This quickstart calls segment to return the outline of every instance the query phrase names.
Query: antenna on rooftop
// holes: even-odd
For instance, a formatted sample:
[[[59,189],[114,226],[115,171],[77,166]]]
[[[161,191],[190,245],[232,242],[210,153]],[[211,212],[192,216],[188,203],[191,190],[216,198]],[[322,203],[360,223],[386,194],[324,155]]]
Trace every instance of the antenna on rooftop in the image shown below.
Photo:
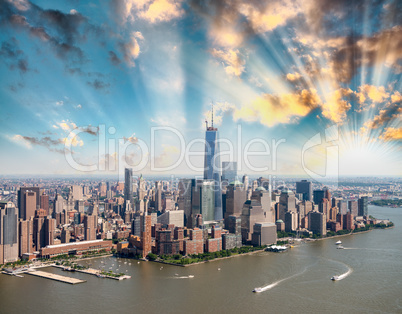
[[[214,110],[213,112],[214,109],[214,106],[213,101],[211,105],[212,109],[212,119],[211,124],[212,122],[212,128],[213,126],[213,119],[214,115],[213,117]]]

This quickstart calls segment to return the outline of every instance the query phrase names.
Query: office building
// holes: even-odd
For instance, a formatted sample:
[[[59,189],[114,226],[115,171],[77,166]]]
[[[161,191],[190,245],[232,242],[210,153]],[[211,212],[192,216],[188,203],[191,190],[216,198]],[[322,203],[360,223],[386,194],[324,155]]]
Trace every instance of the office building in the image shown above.
[[[302,193],[303,195],[303,200],[308,201],[312,201],[312,184],[310,181],[304,180],[300,180],[302,181],[296,182],[296,193]]]
[[[366,196],[362,196],[358,201],[358,215],[361,216],[368,216],[368,197]]]
[[[237,162],[222,162],[222,181],[226,181],[230,183],[237,180]]]
[[[84,231],[85,241],[89,241],[96,240],[97,226],[98,221],[96,213],[95,215],[85,215],[84,218]]]
[[[219,152],[218,129],[213,127],[213,117],[212,120],[212,126],[209,128],[207,124],[205,139],[206,143],[205,148],[204,171],[204,180],[212,180],[214,183],[214,220],[218,221],[223,219],[222,197],[221,184],[221,176],[220,169],[221,165]]]
[[[324,213],[318,212],[310,212],[308,216],[309,230],[316,234],[320,234],[321,236],[325,236],[326,234],[326,217]]]
[[[244,186],[240,181],[235,181],[230,184],[227,188],[226,195],[226,202],[225,223],[225,227],[228,228],[228,217],[233,216],[240,216],[242,212],[243,205],[247,199],[247,192],[244,188]]]
[[[252,245],[257,246],[261,246],[265,245],[276,244],[277,238],[277,228],[275,224],[273,223],[256,223],[254,226],[254,231],[252,235]]]
[[[40,195],[40,208],[45,210],[47,214],[47,215],[51,215],[52,213],[49,209],[49,195],[45,195],[47,194],[44,192]]]
[[[325,199],[325,191],[323,190],[314,190],[313,193],[313,199],[314,203],[318,205],[318,203],[319,205],[324,197]]]
[[[125,174],[124,193],[124,197],[125,205],[130,204],[129,206],[132,207],[134,203],[133,190],[132,175],[133,177],[132,168],[125,168]]]
[[[0,202],[0,264],[5,264],[10,262],[14,262],[18,260],[19,247],[18,240],[18,214],[17,210],[15,206],[12,202]]]
[[[18,217],[21,219],[26,220],[35,215],[35,211],[40,204],[40,188],[38,187],[21,187],[18,191]],[[29,192],[27,191],[31,192],[27,197],[25,192]],[[34,194],[31,193],[33,192]]]

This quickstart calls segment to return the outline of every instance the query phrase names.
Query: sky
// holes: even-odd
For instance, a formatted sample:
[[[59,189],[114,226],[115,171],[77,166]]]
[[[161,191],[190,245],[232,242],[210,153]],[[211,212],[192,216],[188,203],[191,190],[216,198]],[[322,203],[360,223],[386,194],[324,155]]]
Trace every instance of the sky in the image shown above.
[[[238,161],[238,174],[307,176],[314,179],[329,176],[402,176],[402,80],[402,5],[401,1],[315,0],[274,1],[238,0],[182,1],[168,0],[54,1],[0,0],[0,143],[2,150],[0,161],[0,174],[118,174],[127,166],[134,168],[134,173],[155,174],[187,174],[202,175],[205,127],[212,124],[212,107],[214,127],[219,129],[221,161]]]

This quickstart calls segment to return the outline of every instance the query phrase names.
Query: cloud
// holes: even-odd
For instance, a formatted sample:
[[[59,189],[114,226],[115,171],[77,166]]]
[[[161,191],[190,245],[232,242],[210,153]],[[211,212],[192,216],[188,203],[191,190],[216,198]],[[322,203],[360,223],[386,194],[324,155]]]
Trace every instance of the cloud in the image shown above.
[[[53,124],[53,128],[57,129],[60,128],[67,133],[71,133],[72,131],[77,130],[77,134],[82,133],[86,133],[94,136],[98,135],[99,129],[98,127],[93,126],[89,125],[89,126],[78,127],[74,122],[68,120],[64,120],[60,122],[57,122],[54,126]],[[78,138],[78,134],[76,137]]]
[[[27,58],[23,52],[23,51],[19,49],[18,43],[15,38],[12,38],[7,41],[2,42],[0,49],[0,59],[8,66],[10,70],[19,70],[23,74],[30,70]]]
[[[113,65],[117,65],[121,64],[121,60],[120,59],[116,54],[115,52],[111,51],[109,51],[109,59]]]
[[[279,95],[265,94],[259,97],[253,102],[250,104],[234,110],[233,116],[235,121],[240,120],[251,122],[257,121],[266,126],[270,127],[280,123],[289,123],[293,122],[295,118],[306,116],[310,111],[320,105],[321,101],[316,90],[313,89],[309,90],[305,89],[301,91],[293,93]]]
[[[351,107],[351,104],[347,101],[349,100],[344,98],[350,98],[353,94],[353,90],[345,88],[341,88],[330,93],[326,96],[325,101],[322,105],[322,115],[328,119],[329,119],[336,123],[343,123],[346,118],[347,114]]]
[[[257,1],[245,1],[239,5],[239,12],[246,17],[255,33],[263,33],[274,30],[276,28],[285,24],[288,20],[297,16],[302,11],[298,1],[290,1],[282,0],[280,1],[267,1],[263,4]]]
[[[402,118],[402,108],[400,100],[399,102],[389,104],[388,106],[383,109],[380,110],[378,115],[374,116],[375,117],[371,120],[365,122],[363,130],[367,128],[368,129],[377,129],[389,123],[394,120]]]
[[[362,104],[369,100],[374,104],[382,103],[383,102],[387,99],[389,98],[389,93],[386,92],[385,87],[381,86],[377,87],[372,85],[366,84],[364,85],[363,85],[358,88],[359,92],[357,93],[356,94],[358,98],[359,103]]]
[[[134,136],[135,134],[134,132],[130,137],[126,138],[128,137],[123,137],[124,141],[126,142],[128,141],[134,144],[138,142],[138,138]]]
[[[98,79],[96,79],[92,81],[87,81],[87,85],[92,87],[97,90],[105,91],[109,91],[108,90],[111,84]]]
[[[30,9],[30,5],[28,1],[24,0],[6,0],[10,3],[18,10],[21,11],[26,11]]]
[[[286,76],[286,78],[287,80],[292,82],[297,81],[301,78],[301,75],[297,72],[293,73],[288,73]]]
[[[336,79],[342,83],[349,83],[356,73],[357,71],[362,65],[367,66],[385,65],[394,70],[395,73],[402,73],[402,65],[399,63],[402,55],[402,26],[395,26],[395,27],[381,31],[369,37],[356,38],[356,36],[351,36],[347,37],[346,44],[335,51],[331,58],[330,65]]]
[[[222,50],[213,48],[210,53],[215,57],[223,61],[225,65],[225,70],[227,74],[236,76],[240,76],[244,70],[244,66],[245,62],[239,57],[239,50],[227,49],[229,50]]]
[[[390,127],[388,129],[387,127],[381,136],[379,138],[385,141],[402,140],[402,127],[398,128],[394,128]]]
[[[121,52],[123,55],[125,61],[128,66],[132,67],[136,66],[134,60],[137,59],[140,53],[140,47],[138,43],[137,38],[139,39],[143,39],[142,33],[138,32],[133,32],[131,35],[130,40],[127,42],[120,42],[119,44],[119,48]]]
[[[182,1],[170,0],[113,0],[111,3],[112,8],[117,15],[119,20],[124,23],[127,23],[129,21],[133,21],[137,18],[143,19],[151,23],[166,22],[176,19],[180,17],[185,13],[181,6]]]
[[[51,137],[47,136],[41,138],[25,136],[17,134],[10,139],[13,141],[17,143],[21,143],[22,144],[29,149],[32,149],[33,146],[41,146],[47,148],[50,152],[64,153],[63,149],[58,148],[56,147],[62,144],[63,144],[63,139],[52,139]]]
[[[180,1],[168,0],[154,0],[148,7],[143,5],[143,9],[138,12],[139,17],[148,21],[152,23],[159,22],[166,22],[180,17],[184,14],[184,10],[181,7]]]

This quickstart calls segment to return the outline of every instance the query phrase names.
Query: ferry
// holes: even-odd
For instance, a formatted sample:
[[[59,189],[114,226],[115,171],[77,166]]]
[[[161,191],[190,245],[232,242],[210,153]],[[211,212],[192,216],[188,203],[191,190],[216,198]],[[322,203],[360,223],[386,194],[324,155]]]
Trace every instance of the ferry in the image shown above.
[[[334,276],[330,278],[332,279],[330,280],[335,281],[339,280],[339,276]]]
[[[262,292],[262,288],[258,287],[253,290],[254,293],[258,293]]]
[[[342,240],[341,242],[340,240],[335,243],[337,245],[338,245],[342,244]]]
[[[271,246],[266,248],[265,251],[274,252],[283,252],[287,250],[287,247],[285,246],[273,245]]]

